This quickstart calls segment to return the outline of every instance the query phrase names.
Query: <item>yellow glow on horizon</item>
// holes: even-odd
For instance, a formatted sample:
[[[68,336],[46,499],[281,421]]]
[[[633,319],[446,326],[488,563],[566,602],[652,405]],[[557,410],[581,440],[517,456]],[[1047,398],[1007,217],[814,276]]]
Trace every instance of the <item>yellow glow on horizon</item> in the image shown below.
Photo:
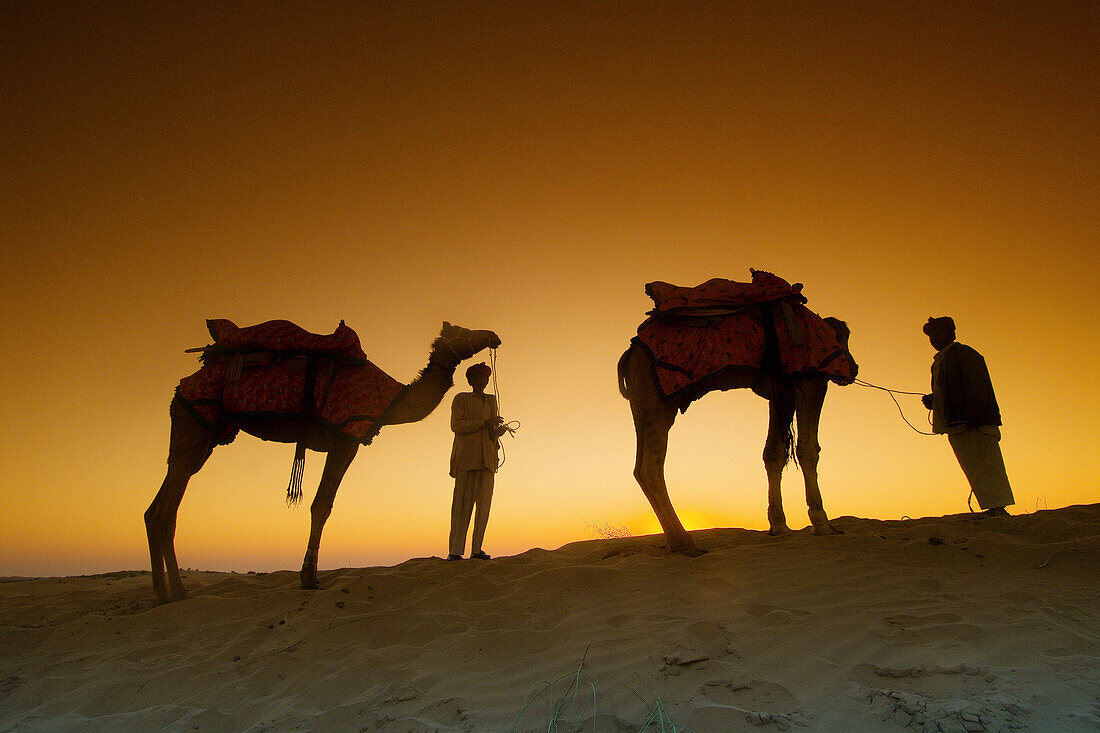
[[[717,512],[694,508],[678,509],[677,513],[684,527],[689,531],[719,528],[730,528],[767,529],[767,523],[766,518],[753,520],[748,518],[723,515]],[[654,513],[650,511],[635,518],[626,525],[634,535],[660,534],[662,530],[659,521]],[[764,518],[766,506],[762,506],[760,514]],[[800,526],[796,522],[793,526]]]

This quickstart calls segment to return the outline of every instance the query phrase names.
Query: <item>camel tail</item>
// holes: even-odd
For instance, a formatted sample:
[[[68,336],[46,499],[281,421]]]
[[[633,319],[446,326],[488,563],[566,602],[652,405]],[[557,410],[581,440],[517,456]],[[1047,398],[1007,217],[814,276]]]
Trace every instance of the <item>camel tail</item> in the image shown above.
[[[629,386],[627,380],[628,364],[633,345],[624,352],[618,362],[617,369],[619,391],[623,398],[629,399]]]
[[[793,464],[797,469],[799,465],[797,454],[797,440],[795,416],[795,409],[783,410],[781,408],[780,412],[789,411],[790,417],[787,426],[769,424],[769,440],[771,440],[772,430],[776,429],[778,441],[775,447],[782,458],[784,467]],[[785,401],[784,397],[777,398]]]
[[[792,417],[792,423],[787,429],[784,439],[785,443],[784,447],[785,453],[785,465],[792,464],[797,468],[799,467],[796,448],[796,436]]]

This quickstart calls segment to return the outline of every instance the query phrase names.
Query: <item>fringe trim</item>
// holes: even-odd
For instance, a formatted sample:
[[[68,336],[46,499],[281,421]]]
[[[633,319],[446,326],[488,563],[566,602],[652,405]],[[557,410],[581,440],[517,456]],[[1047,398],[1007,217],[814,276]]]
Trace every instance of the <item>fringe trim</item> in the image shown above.
[[[300,503],[302,496],[302,484],[304,473],[305,459],[304,450],[297,451],[293,462],[290,480],[287,489],[286,503],[289,508],[294,508]]]

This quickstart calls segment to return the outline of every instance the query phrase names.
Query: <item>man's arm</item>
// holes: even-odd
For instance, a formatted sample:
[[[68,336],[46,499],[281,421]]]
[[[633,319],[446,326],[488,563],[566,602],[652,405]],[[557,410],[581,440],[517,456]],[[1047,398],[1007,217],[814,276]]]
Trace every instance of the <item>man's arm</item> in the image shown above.
[[[964,371],[960,364],[959,357],[961,353],[960,345],[955,345],[950,352],[946,354],[940,372],[940,376],[937,386],[942,393],[945,423],[949,426],[964,421],[967,408],[967,386]]]
[[[989,401],[992,390],[987,368],[983,357],[974,349],[960,345],[955,348],[949,363],[944,365],[947,375],[945,397],[948,424],[965,423],[974,428],[980,427],[987,419],[985,408]]]
[[[469,414],[468,401],[464,399],[464,395],[460,393],[456,396],[452,402],[451,421],[451,430],[457,435],[466,435],[476,433],[483,429],[485,426],[484,420],[480,419],[480,416],[472,416]]]

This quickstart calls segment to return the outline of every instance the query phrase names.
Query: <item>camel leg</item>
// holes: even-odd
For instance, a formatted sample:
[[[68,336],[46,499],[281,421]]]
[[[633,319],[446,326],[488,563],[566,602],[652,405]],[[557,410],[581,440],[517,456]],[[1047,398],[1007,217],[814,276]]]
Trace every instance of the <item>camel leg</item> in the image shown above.
[[[795,408],[792,401],[781,395],[776,395],[769,400],[769,427],[763,454],[763,458],[768,480],[768,506],[769,534],[774,536],[786,534],[790,532],[786,522],[782,499],[781,486],[782,474],[789,458],[790,428],[794,416]]]
[[[311,530],[306,552],[300,573],[301,587],[307,590],[316,590],[318,586],[317,570],[319,543],[324,526],[331,512],[335,496],[344,475],[356,455],[359,444],[352,440],[336,442],[328,452],[317,493],[311,507]]]
[[[199,471],[212,452],[212,434],[190,410],[174,399],[170,408],[171,432],[167,474],[157,494],[144,515],[150,552],[153,589],[159,604],[186,598],[186,592],[180,577],[174,547],[174,538],[178,510],[190,478]]]
[[[635,425],[637,437],[637,449],[634,475],[652,507],[663,529],[672,551],[695,557],[705,552],[696,546],[682,524],[669,497],[665,480],[664,469],[669,431],[675,419],[675,406],[661,404],[657,409],[635,412]]]
[[[804,381],[796,391],[796,409],[798,430],[797,455],[805,481],[808,513],[815,535],[838,534],[843,533],[831,525],[824,509],[818,481],[818,467],[820,448],[818,440],[819,422],[828,383],[825,379],[813,379]]]

